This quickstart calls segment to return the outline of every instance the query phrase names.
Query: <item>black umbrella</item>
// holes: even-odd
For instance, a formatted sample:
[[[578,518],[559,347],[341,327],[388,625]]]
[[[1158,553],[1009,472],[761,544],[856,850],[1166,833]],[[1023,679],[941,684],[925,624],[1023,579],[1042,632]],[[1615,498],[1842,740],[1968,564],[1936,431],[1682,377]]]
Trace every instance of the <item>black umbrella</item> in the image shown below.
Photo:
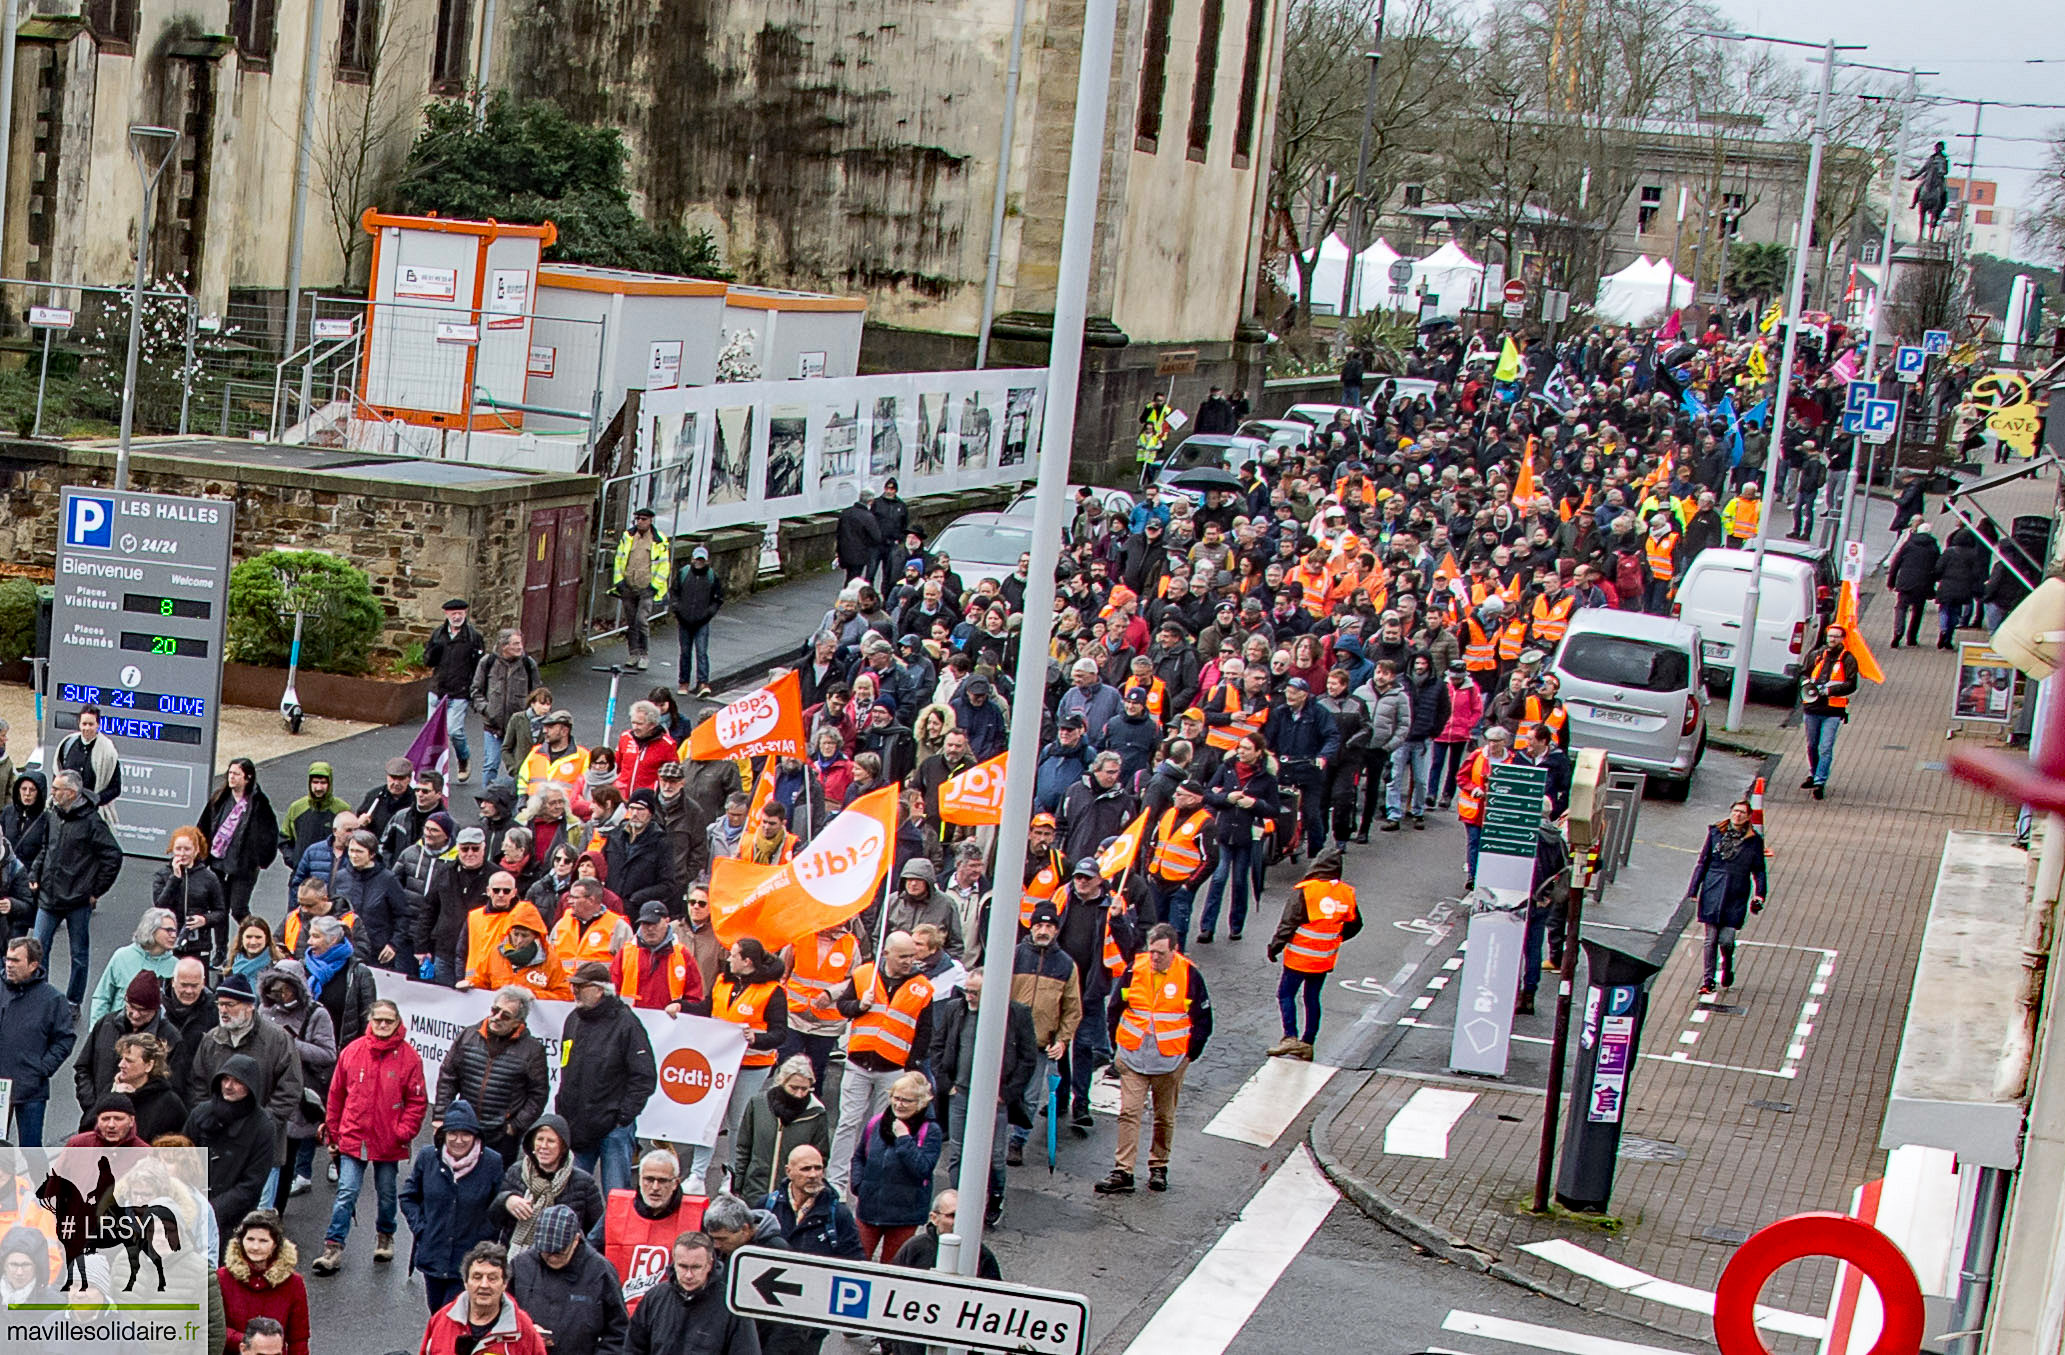
[[[1170,482],[1172,487],[1181,489],[1199,491],[1219,490],[1241,492],[1246,488],[1236,474],[1222,467],[1212,466],[1201,466],[1177,474]]]

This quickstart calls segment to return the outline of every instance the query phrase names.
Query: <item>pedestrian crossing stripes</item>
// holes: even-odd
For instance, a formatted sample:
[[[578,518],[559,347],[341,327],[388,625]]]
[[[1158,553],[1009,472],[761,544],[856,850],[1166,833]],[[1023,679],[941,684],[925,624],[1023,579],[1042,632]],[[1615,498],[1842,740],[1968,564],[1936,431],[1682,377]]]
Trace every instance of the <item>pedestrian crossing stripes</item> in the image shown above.
[[[1384,1151],[1388,1154],[1440,1159],[1447,1157],[1449,1133],[1478,1097],[1476,1092],[1424,1087],[1414,1091],[1386,1125],[1384,1136]]]
[[[1337,1070],[1331,1066],[1287,1058],[1268,1058],[1204,1128],[1203,1133],[1263,1147],[1270,1147],[1299,1116]]]
[[[1285,1271],[1319,1229],[1339,1196],[1302,1145],[1275,1170],[1230,1226],[1126,1348],[1126,1355],[1222,1355]]]
[[[1521,1251],[1591,1281],[1667,1307],[1712,1315],[1715,1303],[1714,1293],[1663,1279],[1593,1252],[1567,1239],[1549,1239],[1522,1245]],[[1756,1309],[1757,1325],[1771,1331],[1819,1340],[1829,1328],[1825,1320],[1816,1316],[1760,1305]]]
[[[1668,1348],[1597,1336],[1482,1314],[1451,1310],[1443,1321],[1443,1330],[1462,1335],[1472,1335],[1511,1344],[1528,1346],[1565,1355],[1678,1355]]]

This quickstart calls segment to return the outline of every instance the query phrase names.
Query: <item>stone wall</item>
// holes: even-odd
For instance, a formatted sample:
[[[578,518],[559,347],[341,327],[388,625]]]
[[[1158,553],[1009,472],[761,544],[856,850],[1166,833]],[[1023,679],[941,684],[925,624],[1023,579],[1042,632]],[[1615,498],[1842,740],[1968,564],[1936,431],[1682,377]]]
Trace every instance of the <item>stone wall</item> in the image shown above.
[[[441,603],[460,594],[473,604],[473,621],[486,633],[518,623],[525,572],[524,553],[532,511],[593,505],[600,482],[592,477],[558,474],[513,476],[505,471],[476,483],[426,484],[323,473],[322,461],[335,455],[303,448],[277,448],[268,465],[229,459],[215,444],[193,440],[140,446],[132,457],[130,487],[138,491],[231,499],[238,506],[234,556],[239,561],[272,549],[318,549],[344,557],[366,570],[389,623],[376,649],[376,659],[397,657],[408,645],[428,639],[442,619]],[[60,491],[69,485],[112,486],[115,451],[110,447],[0,440],[0,558],[45,568],[54,565]],[[353,457],[355,465],[379,458]]]

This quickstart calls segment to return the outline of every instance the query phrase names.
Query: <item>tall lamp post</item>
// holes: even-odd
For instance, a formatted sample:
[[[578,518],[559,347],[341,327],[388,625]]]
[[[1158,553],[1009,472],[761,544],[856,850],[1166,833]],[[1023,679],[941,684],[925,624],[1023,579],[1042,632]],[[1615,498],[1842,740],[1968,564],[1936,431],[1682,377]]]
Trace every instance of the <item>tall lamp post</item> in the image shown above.
[[[1381,61],[1387,4],[1385,0],[1379,0],[1372,48],[1365,54],[1370,68],[1365,97],[1364,117],[1359,144],[1354,198],[1351,206],[1351,236],[1342,292],[1340,318],[1344,327],[1352,317],[1358,303],[1357,290],[1360,252],[1367,247],[1368,213],[1367,193],[1373,123],[1379,88],[1378,78]]]
[[[130,149],[142,180],[143,194],[136,236],[136,258],[121,409],[115,484],[117,490],[127,490],[141,338],[143,299],[147,276],[148,248],[158,184],[177,151],[180,134],[172,128],[133,124],[128,130]]]
[[[1706,31],[1701,35],[1731,41],[1756,41],[1780,45],[1821,48],[1824,68],[1815,106],[1806,181],[1787,288],[1785,315],[1786,331],[1769,420],[1770,438],[1751,567],[1736,642],[1736,661],[1725,726],[1729,731],[1740,729],[1744,715],[1769,530],[1774,513],[1778,469],[1782,461],[1785,415],[1796,352],[1805,279],[1805,258],[1811,243],[1826,134],[1826,120],[1839,50],[1862,50],[1861,46],[1839,46],[1832,37],[1822,44],[1730,31]]]

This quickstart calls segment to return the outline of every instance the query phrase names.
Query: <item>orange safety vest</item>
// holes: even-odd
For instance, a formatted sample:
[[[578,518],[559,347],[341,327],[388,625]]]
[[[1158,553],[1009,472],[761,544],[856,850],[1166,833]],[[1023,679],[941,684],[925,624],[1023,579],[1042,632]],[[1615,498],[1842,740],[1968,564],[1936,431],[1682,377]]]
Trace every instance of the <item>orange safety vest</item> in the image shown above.
[[[1178,811],[1172,807],[1159,820],[1156,830],[1157,839],[1148,864],[1149,874],[1170,884],[1186,881],[1203,866],[1206,854],[1200,842],[1202,834],[1212,822],[1211,812],[1201,807],[1180,825],[1176,823]]]
[[[619,1277],[626,1306],[634,1311],[644,1296],[671,1280],[673,1243],[683,1232],[699,1231],[708,1201],[706,1197],[683,1194],[680,1206],[671,1214],[659,1219],[646,1219],[636,1208],[637,1192],[634,1188],[610,1191],[605,1210],[605,1255]]]
[[[1227,713],[1234,717],[1224,726],[1208,726],[1206,738],[1208,746],[1227,751],[1233,750],[1248,733],[1260,731],[1263,721],[1251,715],[1242,715],[1241,694],[1238,689],[1224,687],[1229,705]]]
[[[549,947],[541,943],[541,960],[535,965],[518,968],[502,952],[498,944],[468,976],[478,989],[489,992],[511,985],[524,987],[540,998],[572,1002],[574,996],[568,975],[556,961]]]
[[[931,984],[921,975],[912,975],[891,997],[880,980],[876,966],[872,962],[854,972],[854,992],[871,1007],[851,1023],[848,1044],[849,1053],[870,1052],[897,1067],[907,1067],[911,1061],[919,1019],[932,999]]]
[[[621,973],[618,993],[630,1005],[636,1008],[641,988],[641,971],[643,946],[635,944],[626,947],[619,954]],[[668,991],[672,1002],[682,1001],[685,992],[689,961],[685,948],[677,942],[671,948],[665,969]]]
[[[1844,680],[1851,676],[1849,672],[1849,659],[1846,651],[1824,655],[1816,661],[1808,675],[1809,680],[1828,685]],[[1846,709],[1849,699],[1847,695],[1826,697],[1827,704],[1834,709]]]
[[[1507,662],[1516,661],[1527,646],[1528,634],[1528,622],[1516,614],[1502,626],[1498,639],[1498,654],[1500,659]]]
[[[297,907],[289,912],[282,925],[280,939],[282,946],[290,952],[296,951],[301,938],[302,924],[302,911]],[[341,914],[332,914],[345,928],[348,934],[357,932],[355,914],[348,911]]]
[[[1149,953],[1143,950],[1136,958],[1124,991],[1125,1003],[1116,1034],[1116,1043],[1123,1052],[1137,1052],[1151,1036],[1157,1051],[1166,1058],[1186,1055],[1192,1034],[1188,993],[1191,963],[1180,953],[1174,955],[1168,972],[1156,973]]]
[[[1458,775],[1455,803],[1459,820],[1466,824],[1482,824],[1485,812],[1484,799],[1490,765],[1485,751],[1480,748],[1466,759]]]
[[[1465,618],[1467,629],[1464,652],[1466,669],[1473,671],[1495,671],[1498,663],[1497,650],[1493,639],[1473,614]]]
[[[721,973],[712,988],[712,1016],[736,1024],[759,1034],[767,1031],[767,1003],[782,986],[772,980],[741,987],[730,973]],[[778,1051],[772,1048],[756,1049],[749,1046],[742,1057],[742,1068],[769,1067],[775,1063]]]
[[[615,954],[610,944],[615,934],[617,924],[623,921],[622,916],[606,909],[594,919],[584,925],[569,911],[563,914],[554,926],[550,940],[551,949],[569,977],[582,962],[593,961],[608,964]]]
[[[1310,880],[1296,886],[1305,903],[1306,919],[1298,925],[1283,954],[1283,962],[1287,968],[1303,973],[1327,973],[1335,968],[1344,926],[1356,916],[1356,897],[1354,889],[1343,882]]]
[[[497,911],[489,909],[484,903],[469,910],[466,921],[467,931],[467,949],[464,969],[469,973],[483,963],[487,955],[500,945],[512,924],[515,907]]]
[[[1533,610],[1533,630],[1536,638],[1551,643],[1559,642],[1566,632],[1571,614],[1575,608],[1575,596],[1566,594],[1550,605],[1546,596],[1537,597]]]
[[[785,985],[792,1014],[811,1020],[828,1023],[843,1020],[832,1001],[832,993],[846,982],[852,972],[858,952],[858,939],[849,931],[826,947],[823,932],[797,942],[793,950],[791,969]]]
[[[1044,862],[1023,889],[1019,924],[1021,928],[1030,928],[1033,909],[1039,902],[1052,900],[1060,887],[1066,883],[1067,878],[1060,852],[1050,847]]]
[[[1536,724],[1545,723],[1560,745],[1568,718],[1566,704],[1558,700],[1544,712],[1544,703],[1540,697],[1531,695],[1526,698],[1523,708],[1523,719],[1520,725],[1520,732],[1523,736]]]
[[[1148,681],[1148,698],[1146,704],[1147,711],[1160,723],[1165,723],[1165,714],[1168,692],[1166,683],[1158,677],[1149,677]],[[1129,676],[1125,685],[1130,686],[1139,683],[1141,679]]]
[[[1674,576],[1673,554],[1679,539],[1675,532],[1660,540],[1652,535],[1645,542],[1645,551],[1651,576],[1661,582],[1670,582]]]

